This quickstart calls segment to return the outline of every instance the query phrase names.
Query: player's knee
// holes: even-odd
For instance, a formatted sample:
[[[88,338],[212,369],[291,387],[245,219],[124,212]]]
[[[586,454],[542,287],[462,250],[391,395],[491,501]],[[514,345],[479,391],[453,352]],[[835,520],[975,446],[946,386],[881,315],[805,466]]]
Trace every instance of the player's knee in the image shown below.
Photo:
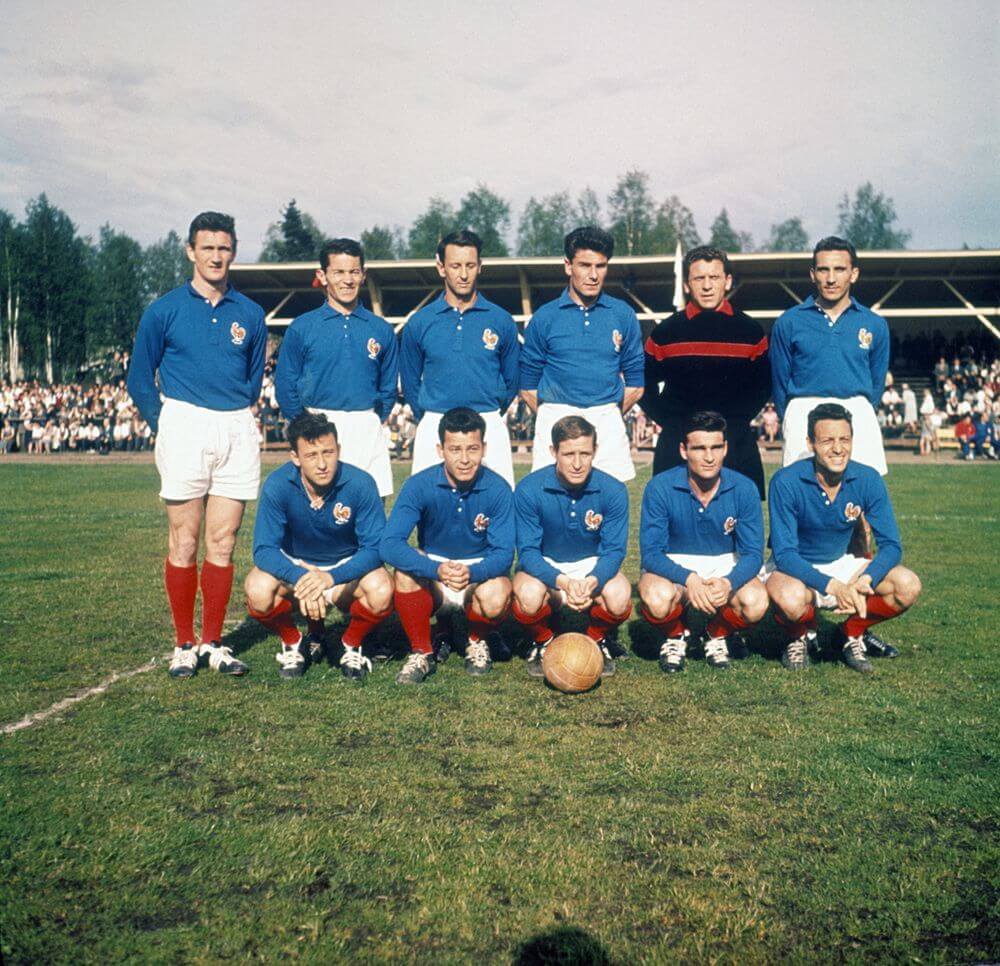
[[[393,578],[394,588],[397,593],[413,593],[421,589],[421,584],[414,578],[408,574],[400,570],[396,570]]]
[[[477,608],[486,619],[495,619],[503,615],[509,605],[511,594],[511,581],[503,576],[488,581],[478,586],[474,593]]]
[[[778,610],[788,618],[793,620],[799,618],[807,609],[811,601],[811,592],[805,585],[798,581],[787,580],[777,583],[772,580],[768,585],[768,596]]]
[[[607,610],[612,614],[619,615],[625,613],[630,609],[632,592],[631,584],[620,572],[606,584],[601,593]]]
[[[515,579],[513,593],[520,610],[527,614],[535,614],[544,607],[547,597],[547,590],[542,582],[519,573],[518,578],[526,579]]]
[[[381,613],[389,609],[392,604],[394,586],[393,581],[388,572],[382,567],[368,574],[362,581],[360,587],[366,606],[372,613]]]
[[[260,612],[270,611],[274,607],[277,587],[273,577],[255,568],[247,576],[244,585],[247,603],[253,610]]]
[[[171,528],[168,539],[168,546],[171,562],[178,566],[191,566],[197,562],[198,544],[198,532],[190,532],[185,529]]]
[[[919,577],[913,571],[900,567],[898,573],[894,575],[894,593],[899,603],[906,607],[912,606],[920,596],[922,589],[922,584]]]
[[[652,616],[657,619],[663,619],[675,608],[678,597],[677,591],[673,583],[661,578],[653,578],[652,575],[648,575],[640,582],[639,591],[641,601]]]
[[[750,623],[756,623],[760,621],[767,611],[769,600],[765,587],[758,581],[754,580],[743,587],[737,595],[736,602],[744,620]]]

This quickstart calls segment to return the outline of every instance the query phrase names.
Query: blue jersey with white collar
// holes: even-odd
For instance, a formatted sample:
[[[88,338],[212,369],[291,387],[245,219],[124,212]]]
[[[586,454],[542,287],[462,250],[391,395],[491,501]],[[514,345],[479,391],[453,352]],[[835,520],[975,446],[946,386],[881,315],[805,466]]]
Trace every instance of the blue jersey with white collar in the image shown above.
[[[715,556],[734,553],[740,557],[727,577],[735,591],[757,575],[763,562],[764,522],[759,495],[755,484],[744,475],[724,467],[721,472],[719,487],[707,506],[703,506],[690,487],[686,464],[657,474],[647,484],[643,496],[639,537],[642,568],[683,586],[692,572],[666,557],[667,553]]]
[[[256,404],[260,393],[266,352],[267,334],[263,308],[230,286],[221,300],[214,306],[188,282],[157,299],[144,312],[139,324],[127,379],[128,392],[153,431],[157,431],[162,402],[155,380],[158,371],[163,396],[212,410],[235,411]]]
[[[823,594],[830,579],[818,571],[811,564],[831,562],[846,554],[858,518],[863,512],[876,538],[879,551],[865,569],[874,588],[901,559],[902,553],[899,533],[888,492],[880,473],[866,465],[849,461],[837,497],[831,502],[816,478],[813,459],[803,459],[779,470],[770,481],[768,504],[770,516],[770,542],[775,565],[780,572],[796,578]]]
[[[466,406],[478,412],[505,411],[518,390],[520,347],[516,325],[509,313],[477,293],[474,304],[462,313],[449,304],[443,294],[413,315],[402,329],[400,371],[403,395],[418,421],[426,411],[441,413],[458,406]]]
[[[540,307],[526,328],[521,358],[521,390],[537,390],[539,401],[585,407],[621,402],[625,387],[642,387],[644,383],[644,354],[640,327],[635,312],[626,303],[603,292],[588,306],[581,306],[570,297],[567,288],[560,297]]]
[[[295,319],[284,336],[275,375],[275,391],[282,414],[290,420],[307,408],[349,411],[374,410],[381,419],[387,418],[396,400],[398,367],[398,347],[395,333],[389,324],[360,304],[346,317],[325,302],[321,306]]]
[[[545,557],[565,564],[596,556],[598,560],[589,576],[597,577],[599,591],[619,572],[627,552],[629,516],[628,493],[626,486],[612,476],[595,468],[585,483],[578,489],[568,489],[558,478],[553,464],[527,475],[515,488],[515,506],[519,568],[553,588],[560,572],[545,561]]]
[[[829,397],[844,399],[859,395],[868,398],[876,409],[879,405],[889,364],[890,336],[885,320],[851,297],[849,305],[833,323],[811,295],[805,301],[782,314],[774,324],[769,339],[773,400],[781,417],[789,400],[798,397]]]
[[[350,557],[344,564],[330,571],[336,585],[359,579],[382,564],[378,549],[385,523],[384,510],[373,478],[360,468],[340,462],[329,490],[317,504],[313,504],[303,484],[300,469],[290,461],[269,475],[262,488],[255,521],[253,555],[255,566],[292,586],[309,571],[288,559],[295,558],[316,566],[328,566]]]
[[[507,574],[513,561],[515,540],[512,493],[508,483],[498,474],[483,465],[469,488],[461,489],[453,486],[447,479],[443,464],[437,464],[410,477],[404,484],[391,512],[380,546],[382,559],[408,574],[436,581],[438,564],[424,554],[431,554],[452,560],[482,557],[480,562],[469,566],[471,583],[478,583]],[[407,543],[414,528],[418,531],[418,547],[426,553],[420,553]]]

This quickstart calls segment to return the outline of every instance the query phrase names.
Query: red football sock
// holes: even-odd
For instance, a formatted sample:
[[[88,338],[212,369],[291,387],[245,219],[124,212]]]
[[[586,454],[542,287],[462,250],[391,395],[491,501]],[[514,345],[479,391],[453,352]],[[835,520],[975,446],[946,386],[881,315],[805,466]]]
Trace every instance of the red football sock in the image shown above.
[[[164,582],[174,624],[177,646],[195,642],[194,625],[194,611],[198,585],[198,575],[197,566],[181,567],[172,564],[168,558],[165,563],[164,574]]]
[[[661,629],[667,637],[676,639],[682,637],[686,629],[683,619],[683,605],[678,603],[671,612],[662,618],[655,618],[644,603],[641,607],[641,614],[649,623]]]
[[[345,646],[360,647],[365,637],[383,621],[391,612],[391,607],[380,613],[375,613],[369,610],[361,601],[356,599],[351,604],[349,610],[351,620],[342,637],[342,641]]]
[[[598,604],[593,604],[590,609],[589,618],[589,624],[586,631],[587,635],[596,641],[602,640],[611,628],[619,626],[631,615],[632,605],[630,601],[626,612],[619,616],[615,616]]]
[[[707,624],[707,631],[712,638],[725,637],[737,630],[747,627],[748,623],[740,616],[736,612],[728,603],[720,609]]]
[[[325,620],[321,618],[311,618],[307,617],[307,629],[309,634],[318,637],[322,637],[325,632]]]
[[[501,625],[506,616],[506,611],[495,618],[488,618],[475,612],[470,603],[464,611],[468,622],[469,634],[471,639],[482,641],[493,631]]]
[[[843,628],[848,637],[859,637],[871,626],[899,615],[902,611],[894,608],[882,597],[872,595],[867,602],[867,615],[864,619],[854,614],[844,623]]]
[[[394,595],[395,605],[403,628],[414,652],[429,654],[433,652],[431,641],[430,621],[433,611],[433,598],[430,591],[422,587],[415,592],[405,593],[397,590]]]
[[[248,605],[247,609],[250,615],[256,619],[267,629],[277,634],[285,646],[295,646],[301,642],[302,637],[294,622],[292,603],[288,598],[280,598],[271,610],[266,612],[257,611]]]
[[[216,565],[206,560],[202,564],[201,577],[202,605],[202,644],[221,640],[226,612],[232,589],[234,568],[232,564],[224,566]]]
[[[552,613],[551,606],[547,603],[538,611],[534,614],[528,614],[523,610],[515,599],[512,606],[512,613],[516,621],[524,626],[536,644],[542,644],[552,637],[553,633],[548,619]]]
[[[813,605],[809,605],[798,621],[791,621],[775,610],[775,620],[788,634],[790,640],[797,640],[810,631],[815,630],[816,626],[815,609]]]

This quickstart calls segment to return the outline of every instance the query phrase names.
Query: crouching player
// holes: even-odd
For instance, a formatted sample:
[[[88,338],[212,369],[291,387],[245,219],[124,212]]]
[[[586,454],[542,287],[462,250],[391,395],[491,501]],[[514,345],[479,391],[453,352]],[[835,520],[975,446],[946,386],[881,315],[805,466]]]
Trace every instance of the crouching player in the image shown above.
[[[639,585],[643,616],[665,635],[658,662],[665,673],[677,673],[684,669],[689,632],[684,623],[684,609],[687,604],[709,616],[704,652],[707,664],[721,671],[730,668],[728,637],[762,619],[767,609],[767,591],[757,575],[763,562],[764,522],[756,483],[740,473],[723,467],[727,452],[726,419],[716,412],[698,412],[687,420],[678,452],[686,463],[652,477],[643,495],[639,538],[643,573]]]
[[[281,638],[283,648],[276,656],[281,678],[299,677],[305,672],[308,656],[303,639],[294,622],[293,600],[312,623],[321,623],[329,606],[335,605],[351,617],[342,639],[344,651],[339,664],[345,678],[361,681],[373,667],[361,650],[363,639],[391,613],[392,581],[379,556],[378,548],[386,520],[375,481],[369,474],[340,460],[336,428],[324,415],[302,412],[289,423],[287,432],[291,453],[289,462],[268,477],[263,487],[255,525],[253,554],[255,565],[244,582],[249,613]],[[322,643],[311,635],[311,642]]]
[[[619,570],[627,553],[629,513],[627,489],[623,483],[593,466],[597,448],[597,430],[582,416],[570,415],[557,420],[552,428],[550,453],[555,462],[526,476],[516,487],[515,498],[519,568],[515,575],[513,615],[531,634],[534,644],[526,665],[530,676],[543,677],[542,656],[553,635],[549,621],[553,610],[564,604],[573,610],[590,614],[586,634],[600,645],[604,658],[603,678],[615,674],[615,665],[604,639],[610,630],[624,622],[631,612],[631,584]]]
[[[853,440],[852,415],[838,403],[823,403],[810,411],[807,418],[808,444],[813,456],[785,466],[772,478],[769,491],[772,558],[768,563],[767,589],[779,624],[786,630],[789,640],[782,657],[784,666],[795,671],[808,667],[810,646],[816,641],[815,606],[850,615],[838,631],[838,644],[845,664],[861,673],[873,670],[867,656],[868,649],[892,656],[897,652],[870,632],[870,626],[901,614],[917,601],[922,587],[918,576],[899,564],[902,552],[898,530],[886,486],[877,470],[851,460]],[[847,553],[855,523],[862,513],[869,522],[878,543],[878,552],[871,561]]]
[[[469,674],[483,675],[493,668],[486,636],[503,621],[510,603],[511,585],[508,575],[514,556],[513,494],[504,478],[484,465],[486,423],[481,415],[468,407],[456,407],[445,412],[438,425],[438,454],[443,461],[413,475],[406,481],[394,506],[381,541],[381,558],[395,567],[395,604],[412,651],[396,679],[399,684],[419,684],[436,670],[429,623],[435,611],[464,608],[470,630],[464,665]],[[407,544],[414,527],[418,533],[418,550]]]

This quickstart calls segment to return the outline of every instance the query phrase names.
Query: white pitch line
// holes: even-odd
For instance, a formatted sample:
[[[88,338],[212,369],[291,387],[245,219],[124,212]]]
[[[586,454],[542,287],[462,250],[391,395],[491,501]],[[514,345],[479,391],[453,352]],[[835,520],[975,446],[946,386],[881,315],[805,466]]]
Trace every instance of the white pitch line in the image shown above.
[[[955,520],[960,520],[977,524],[985,523],[992,524],[999,522],[997,517],[968,517],[957,514],[944,515],[940,514],[900,514],[897,519],[905,520],[909,520],[922,522],[926,521],[945,522]]]

